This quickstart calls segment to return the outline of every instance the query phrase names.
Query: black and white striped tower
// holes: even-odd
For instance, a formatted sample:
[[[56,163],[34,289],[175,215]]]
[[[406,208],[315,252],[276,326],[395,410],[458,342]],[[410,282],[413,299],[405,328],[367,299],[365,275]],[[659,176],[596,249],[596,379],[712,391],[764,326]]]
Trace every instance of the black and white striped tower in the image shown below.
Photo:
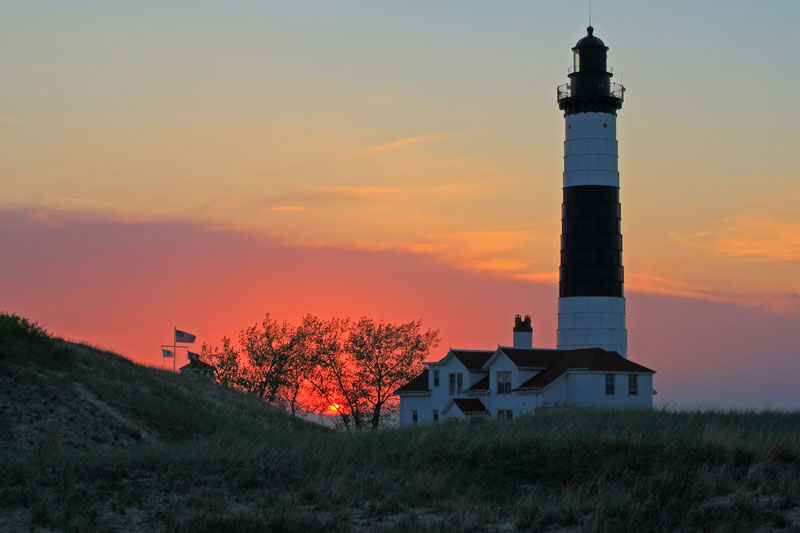
[[[612,69],[607,66],[607,46],[593,34],[593,28],[589,25],[586,35],[573,47],[574,62],[569,74],[569,83],[558,87],[557,98],[559,107],[565,113],[566,131],[564,155],[561,254],[558,312],[557,349],[597,347],[615,351],[627,358],[627,337],[623,283],[621,216],[619,197],[618,146],[616,135],[616,116],[623,103],[624,87],[611,83]]]

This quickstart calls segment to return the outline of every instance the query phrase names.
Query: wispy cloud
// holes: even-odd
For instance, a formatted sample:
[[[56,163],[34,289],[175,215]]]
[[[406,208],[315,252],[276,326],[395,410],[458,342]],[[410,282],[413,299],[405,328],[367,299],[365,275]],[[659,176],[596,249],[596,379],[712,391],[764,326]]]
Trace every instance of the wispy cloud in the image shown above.
[[[553,270],[553,271],[538,272],[530,273],[518,273],[514,275],[515,278],[529,281],[550,283],[555,284],[559,282],[559,275],[557,271]]]
[[[96,201],[93,199],[82,197],[72,197],[60,196],[58,197],[53,197],[52,199],[59,202],[76,203],[92,203]]]
[[[708,250],[724,256],[761,261],[786,262],[800,261],[800,221],[788,220],[783,221],[760,218],[730,217],[720,221],[707,231],[683,236],[670,231],[669,235],[683,246]]]
[[[299,211],[303,211],[307,209],[307,207],[291,205],[278,205],[272,206],[267,207],[267,210],[272,211],[286,211],[290,212]]]
[[[420,135],[397,139],[393,141],[365,148],[358,153],[361,156],[366,156],[402,149],[414,145],[432,142],[448,137],[448,135],[440,134],[422,134]]]
[[[6,113],[0,113],[0,125],[4,125],[16,123],[17,119],[15,115]]]
[[[348,247],[358,250],[403,252],[430,256],[455,268],[502,277],[540,282],[552,282],[553,278],[530,273],[531,265],[527,258],[526,250],[534,243],[544,238],[541,232],[533,228],[522,229],[501,229],[489,231],[471,231],[427,234],[413,241],[358,241],[350,243]]]
[[[438,200],[448,201],[469,199],[479,197],[501,180],[487,180],[488,181],[414,186],[351,186],[313,187],[308,189],[306,198],[316,200],[337,200],[376,203],[383,203],[400,202],[425,198],[434,198]]]
[[[774,313],[785,314],[800,312],[800,293],[789,291],[782,293],[752,293],[717,290],[700,284],[681,281],[648,274],[632,274],[626,274],[626,288],[636,291],[671,296],[735,304],[747,307],[753,307],[765,309]]]

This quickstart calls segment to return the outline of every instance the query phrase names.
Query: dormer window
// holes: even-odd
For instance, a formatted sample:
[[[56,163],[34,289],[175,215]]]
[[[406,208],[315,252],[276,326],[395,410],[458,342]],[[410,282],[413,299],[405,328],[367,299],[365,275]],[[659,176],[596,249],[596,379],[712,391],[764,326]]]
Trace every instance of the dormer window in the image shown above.
[[[463,382],[463,375],[460,373],[450,373],[449,376],[449,393],[452,397],[462,392]]]
[[[497,394],[511,394],[511,372],[507,371],[506,371],[496,373],[497,385]]]
[[[438,369],[433,371],[433,384],[434,388],[439,386],[440,378],[440,373]]]

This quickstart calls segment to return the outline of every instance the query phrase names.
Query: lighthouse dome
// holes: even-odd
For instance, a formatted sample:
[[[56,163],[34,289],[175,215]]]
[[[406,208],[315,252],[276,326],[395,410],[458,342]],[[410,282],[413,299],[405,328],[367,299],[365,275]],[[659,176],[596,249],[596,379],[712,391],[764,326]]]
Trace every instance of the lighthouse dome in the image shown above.
[[[600,47],[607,48],[601,39],[593,35],[594,28],[591,26],[587,26],[587,35],[578,41],[575,47],[576,48]]]

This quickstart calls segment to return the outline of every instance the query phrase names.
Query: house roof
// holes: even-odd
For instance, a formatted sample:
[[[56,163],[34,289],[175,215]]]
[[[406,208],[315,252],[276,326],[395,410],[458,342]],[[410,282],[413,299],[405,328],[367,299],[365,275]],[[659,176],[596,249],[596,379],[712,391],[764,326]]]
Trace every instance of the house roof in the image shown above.
[[[465,414],[488,413],[487,409],[480,399],[474,398],[453,398],[453,403]]]
[[[507,347],[499,347],[498,352],[503,352],[516,366],[523,367],[544,368],[548,367],[553,357],[553,353],[563,353],[564,351],[540,349],[523,349]]]
[[[451,350],[451,353],[469,370],[481,370],[485,362],[495,353],[494,351],[476,350]]]
[[[489,390],[490,384],[490,377],[487,375],[467,389],[466,388],[465,392],[484,392]]]
[[[180,368],[180,370],[188,369],[189,370],[193,370],[214,371],[215,367],[197,359],[192,359],[194,360],[190,360],[188,364]]]
[[[502,348],[501,350],[512,359],[512,355],[508,352],[516,352],[513,356],[527,364],[522,365],[545,368],[515,390],[531,390],[542,389],[570,370],[587,370],[591,371],[656,373],[650,369],[622,357],[616,352],[604,350],[600,348],[592,348],[569,350],[526,350]],[[520,352],[532,352],[526,354]]]
[[[428,381],[429,370],[426,368],[423,372],[395,391],[395,394],[401,393],[422,392],[429,392],[430,389],[428,388],[429,380]]]

